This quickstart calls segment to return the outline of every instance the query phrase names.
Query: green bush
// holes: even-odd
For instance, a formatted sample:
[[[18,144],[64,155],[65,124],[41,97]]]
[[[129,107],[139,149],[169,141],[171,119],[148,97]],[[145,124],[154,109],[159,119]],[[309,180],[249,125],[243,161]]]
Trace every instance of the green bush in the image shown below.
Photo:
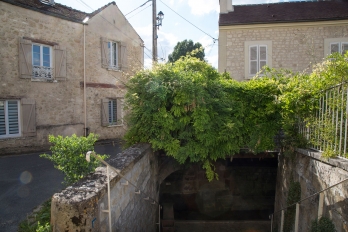
[[[50,215],[51,205],[51,199],[42,204],[40,210],[39,210],[35,212],[31,215],[24,221],[19,224],[18,232],[50,232],[51,230],[50,223],[51,213]]]
[[[322,217],[318,220],[314,220],[312,223],[310,232],[335,232],[336,230],[334,225],[331,219],[324,217]]]
[[[99,166],[100,162],[92,157],[91,158],[91,162],[87,162],[85,158],[87,151],[94,151],[94,144],[97,140],[98,136],[92,133],[87,137],[79,137],[75,135],[65,137],[59,136],[56,137],[52,135],[49,136],[49,142],[53,143],[50,149],[53,155],[43,154],[39,156],[50,160],[54,163],[54,167],[61,171],[65,174],[64,181],[65,185],[71,185],[95,170],[95,168]],[[105,155],[98,155],[103,159],[108,157]]]

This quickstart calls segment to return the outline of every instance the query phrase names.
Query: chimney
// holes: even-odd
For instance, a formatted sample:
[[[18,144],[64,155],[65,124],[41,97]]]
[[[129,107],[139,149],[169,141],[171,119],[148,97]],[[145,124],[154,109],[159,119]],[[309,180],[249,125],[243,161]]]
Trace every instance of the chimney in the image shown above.
[[[54,0],[40,0],[41,3],[49,5],[54,5],[55,4]]]
[[[232,0],[219,0],[220,4],[220,14],[226,14],[230,12],[233,12],[234,10],[234,8],[232,4]]]

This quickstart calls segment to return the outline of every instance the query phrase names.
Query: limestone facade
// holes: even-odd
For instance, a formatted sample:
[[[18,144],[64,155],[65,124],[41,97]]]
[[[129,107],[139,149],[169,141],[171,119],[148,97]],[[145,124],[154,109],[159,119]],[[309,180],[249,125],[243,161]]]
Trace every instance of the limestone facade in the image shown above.
[[[267,66],[278,69],[282,68],[291,70],[295,72],[309,71],[312,65],[319,62],[330,53],[330,44],[333,42],[348,42],[348,20],[337,20],[333,21],[305,22],[259,24],[219,26],[219,72],[229,72],[232,78],[241,81],[250,80],[254,75],[249,74],[249,46],[262,45],[267,46]]]
[[[45,12],[44,8],[27,7],[21,6],[21,1],[14,1],[0,0],[0,7],[0,142],[0,155],[40,150],[49,148],[48,134],[68,136],[74,134],[81,135],[92,132],[100,135],[99,139],[121,138],[127,129],[123,121],[124,113],[122,107],[124,95],[126,91],[125,84],[129,75],[143,66],[143,41],[129,23],[114,2],[90,14],[71,9],[59,4],[54,6],[76,13],[77,17],[70,17],[53,12]],[[33,61],[34,57],[32,48],[33,44],[50,47],[50,61],[53,68],[53,75],[48,78],[36,78],[30,72],[34,70]],[[12,134],[4,127],[9,126],[10,111],[6,108],[8,101],[16,104],[16,132]],[[118,67],[109,68],[110,60],[108,44],[109,40],[117,44],[117,56]],[[108,101],[113,99],[118,111],[113,113],[118,123],[107,123],[111,116],[106,114]],[[84,75],[86,82],[86,112],[84,105]],[[90,16],[89,21],[85,25],[81,22],[85,16]],[[84,67],[84,42],[85,46],[85,70]]]

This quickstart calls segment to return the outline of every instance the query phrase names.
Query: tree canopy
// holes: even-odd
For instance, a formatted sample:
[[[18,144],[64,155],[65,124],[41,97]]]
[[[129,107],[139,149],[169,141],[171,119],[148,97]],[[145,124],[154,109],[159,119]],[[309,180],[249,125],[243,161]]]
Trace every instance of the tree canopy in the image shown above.
[[[195,43],[194,44],[192,40],[183,40],[185,41],[178,42],[176,46],[174,48],[173,53],[169,54],[168,58],[168,62],[170,62],[172,63],[176,61],[181,57],[185,56],[195,50],[197,50],[197,51],[193,56],[203,61],[204,61],[205,55],[204,50],[202,46],[199,42]]]
[[[151,70],[142,70],[129,80],[126,98],[126,104],[131,110],[127,118],[128,128],[125,138],[128,145],[143,142],[151,143],[154,150],[161,150],[181,163],[190,162],[199,162],[206,170],[207,177],[210,181],[216,177],[212,163],[219,158],[225,158],[240,152],[240,149],[245,148],[254,153],[275,149],[274,138],[280,130],[284,129],[286,134],[295,138],[297,134],[295,125],[300,117],[307,117],[313,113],[323,89],[327,88],[348,78],[348,62],[343,59],[348,59],[348,53],[347,57],[337,56],[335,62],[328,60],[317,66],[311,74],[301,73],[295,73],[285,70],[275,70],[267,68],[263,71],[263,75],[246,82],[238,82],[234,80],[226,73],[221,74],[209,64],[194,57],[185,57],[173,63],[161,64],[156,66]]]

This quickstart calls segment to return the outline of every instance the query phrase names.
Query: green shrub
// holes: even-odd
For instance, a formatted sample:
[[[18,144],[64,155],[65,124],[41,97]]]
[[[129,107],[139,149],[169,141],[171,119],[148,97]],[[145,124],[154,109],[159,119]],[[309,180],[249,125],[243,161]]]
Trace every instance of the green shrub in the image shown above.
[[[65,137],[59,136],[56,137],[52,135],[49,136],[49,142],[53,143],[50,149],[53,155],[43,154],[39,156],[50,160],[54,163],[54,167],[61,171],[65,174],[64,181],[65,185],[70,185],[94,171],[96,167],[98,167],[100,162],[92,157],[91,162],[87,162],[85,158],[86,152],[94,150],[94,144],[97,140],[98,136],[92,133],[87,137],[79,137],[75,135]],[[108,157],[105,155],[98,155],[103,159]]]
[[[336,230],[334,225],[331,219],[324,217],[322,217],[318,220],[314,220],[312,223],[310,232],[335,232]]]
[[[40,206],[40,210],[39,210],[35,212],[31,215],[24,221],[19,224],[18,232],[50,232],[51,230],[50,223],[51,213],[50,215],[51,205],[51,199],[49,199]]]

